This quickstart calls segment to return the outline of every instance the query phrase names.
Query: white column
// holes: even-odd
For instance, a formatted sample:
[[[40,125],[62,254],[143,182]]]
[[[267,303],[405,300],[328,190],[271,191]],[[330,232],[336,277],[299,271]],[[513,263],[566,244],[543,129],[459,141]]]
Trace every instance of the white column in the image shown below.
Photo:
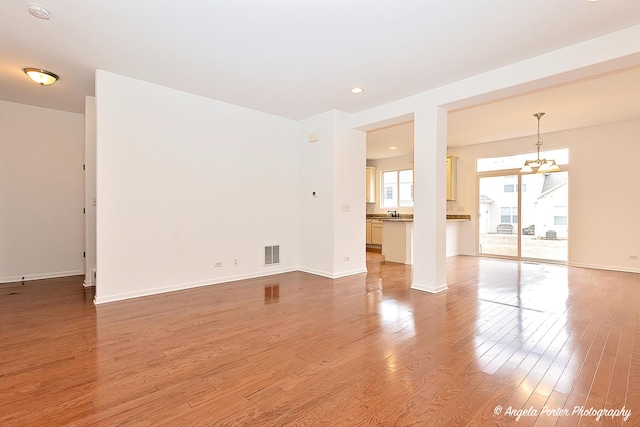
[[[447,116],[443,109],[432,106],[415,112],[414,119],[414,256],[412,289],[435,293],[447,290],[446,277],[446,138]]]
[[[84,286],[95,286],[97,278],[92,274],[96,267],[96,165],[96,107],[95,98],[87,96],[85,100],[85,172],[84,176],[85,184],[85,247],[85,275]]]
[[[332,278],[336,278],[366,272],[365,227],[366,209],[365,198],[366,138],[365,132],[352,129],[350,115],[336,109],[300,121],[299,166],[299,261],[298,268],[303,271]]]

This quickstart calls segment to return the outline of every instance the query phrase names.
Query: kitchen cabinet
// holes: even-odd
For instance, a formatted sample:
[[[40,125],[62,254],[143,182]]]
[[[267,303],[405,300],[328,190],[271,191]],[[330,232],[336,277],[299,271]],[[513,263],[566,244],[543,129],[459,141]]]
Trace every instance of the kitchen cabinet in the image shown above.
[[[385,220],[383,223],[383,236],[382,253],[385,257],[385,261],[413,265],[413,221],[409,220]]]
[[[382,221],[377,219],[366,219],[366,244],[378,245],[382,245]]]
[[[457,199],[457,157],[449,156],[446,160],[446,200],[453,201]]]
[[[382,245],[382,228],[383,228],[381,220],[372,220],[371,227],[371,244],[378,245]]]
[[[366,167],[366,203],[375,203],[376,199],[376,167]]]

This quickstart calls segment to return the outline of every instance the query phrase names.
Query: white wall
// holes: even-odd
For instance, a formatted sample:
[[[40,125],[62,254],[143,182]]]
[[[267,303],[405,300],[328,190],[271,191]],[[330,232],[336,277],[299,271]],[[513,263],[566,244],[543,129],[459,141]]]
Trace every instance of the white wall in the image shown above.
[[[301,121],[299,144],[299,193],[300,219],[299,268],[303,271],[334,278],[366,271],[365,198],[366,133],[351,129],[349,114],[333,110]],[[309,143],[309,134],[319,134],[319,141]]]
[[[298,228],[298,152],[297,145],[299,126],[297,122],[98,70],[96,77],[97,127],[97,303],[291,270],[298,266]],[[264,248],[268,245],[280,245],[280,265],[264,267]],[[215,262],[222,262],[222,267],[214,268]]]
[[[350,122],[350,115],[336,110],[334,114],[335,134],[333,168],[334,208],[334,260],[333,277],[339,277],[366,272],[366,185],[365,181],[366,159],[366,133],[351,129]]]
[[[123,298],[304,267],[314,254],[328,255],[315,249],[297,256],[298,243],[330,230],[330,258],[325,269],[332,275],[339,273],[336,259],[352,249],[335,247],[337,208],[344,197],[335,191],[334,158],[323,151],[316,167],[306,154],[298,155],[301,130],[310,122],[296,122],[99,71],[96,78],[98,155],[97,266],[105,286],[97,286],[97,302]],[[416,201],[414,287],[434,291],[446,289],[444,256],[446,249],[445,233],[444,160],[446,153],[446,120],[441,112],[568,81],[624,66],[637,65],[640,48],[640,26],[635,26],[352,115],[351,127],[366,130],[415,117],[415,163]],[[2,277],[21,277],[31,259],[38,264],[29,277],[60,272],[60,268],[82,269],[80,260],[78,266],[62,267],[73,256],[70,246],[82,246],[82,219],[72,219],[82,210],[82,178],[70,177],[68,185],[46,192],[37,186],[54,175],[57,183],[67,176],[56,165],[75,159],[75,151],[60,147],[43,161],[41,145],[31,154],[40,123],[48,122],[47,134],[63,134],[78,126],[78,159],[82,159],[82,117],[59,112],[43,114],[32,107],[2,105],[2,206],[0,213]],[[619,256],[636,250],[633,242],[637,231],[631,219],[624,222],[627,235],[592,228],[594,218],[610,220],[611,205],[601,205],[585,219],[570,211],[573,225],[601,237],[583,236],[570,249],[570,258],[589,266],[629,265]],[[299,240],[297,232],[308,232],[307,202],[288,195],[308,193],[295,183],[299,177],[301,184],[331,193],[331,202],[318,206],[332,223]],[[629,188],[611,190],[609,201],[625,215],[636,215],[637,203],[617,196],[631,198]],[[276,268],[262,267],[263,245],[281,244],[282,264]],[[577,178],[603,191],[603,182],[595,182],[591,171],[578,171]],[[585,196],[572,192],[572,209],[586,210]],[[53,254],[36,245],[44,240],[62,242]],[[78,199],[77,206],[66,202],[64,215],[55,201],[63,197]],[[593,149],[599,153],[616,148],[619,142],[605,143]],[[298,175],[298,170],[320,171],[322,179]],[[344,118],[332,117],[327,128],[335,132]],[[636,179],[626,168],[619,168],[613,176]],[[67,223],[79,224],[78,236],[60,225]],[[33,175],[13,185],[19,173],[27,170]],[[4,134],[14,141],[31,140],[32,144],[9,144]],[[46,216],[33,214],[44,205],[50,209]],[[463,202],[467,213],[476,202],[467,198]],[[56,116],[56,120],[32,120],[32,116]],[[62,128],[64,121],[77,116],[77,123]],[[331,178],[325,182],[323,168],[331,169]],[[594,153],[578,152],[584,158],[595,158]],[[218,270],[211,267],[216,260],[224,263]],[[625,165],[637,156],[629,156],[619,163]],[[240,262],[236,268],[229,267],[234,258]],[[357,224],[348,215],[345,224]],[[321,236],[320,247],[327,246]],[[614,252],[606,246],[617,245]],[[593,249],[595,243],[605,249]]]
[[[640,133],[640,120],[544,134],[544,149],[569,147],[569,265],[640,272],[640,261],[629,260],[629,255],[640,255],[640,223],[637,219],[640,212],[640,199],[637,188],[640,176],[636,158],[640,158],[640,145],[637,140]],[[458,168],[459,177],[458,202],[472,208],[472,227],[460,235],[461,252],[474,250],[477,225],[477,192],[475,162],[477,158],[507,155],[534,151],[535,136],[449,149],[459,157]]]
[[[95,286],[97,277],[93,274],[96,267],[96,206],[97,202],[96,187],[96,110],[94,97],[86,97],[85,104],[85,175],[85,207],[86,211],[85,218],[85,275],[84,286]]]
[[[334,244],[334,202],[333,179],[334,111],[329,111],[304,120],[300,123],[299,146],[299,186],[298,191],[300,223],[299,239],[299,265],[304,271],[329,277],[333,276]],[[319,138],[314,142],[309,142],[310,134],[317,134]]]
[[[83,274],[83,171],[83,115],[13,103],[0,100],[0,282],[7,282],[65,276]]]
[[[413,214],[413,207],[384,208],[380,208],[381,200],[381,190],[380,186],[381,180],[381,173],[385,171],[412,169],[414,168],[413,159],[413,155],[409,155],[382,159],[371,159],[367,160],[367,166],[372,166],[376,167],[376,203],[367,203],[367,214],[387,214],[389,210],[395,210],[403,214]]]
[[[446,260],[445,216],[447,207],[444,192],[446,172],[439,167],[445,162],[447,142],[446,135],[446,116],[444,112],[570,81],[627,66],[637,65],[640,59],[640,25],[638,25],[538,56],[419,94],[354,114],[352,118],[352,127],[366,131],[404,121],[413,114],[415,134],[414,147],[414,180],[416,190],[414,212],[415,227],[413,281],[412,288],[435,292],[446,289]],[[468,249],[460,246],[461,253]]]
[[[580,129],[563,133],[557,135],[570,147],[569,198],[569,263],[573,265],[640,272],[640,261],[629,260],[629,255],[640,255],[640,198],[638,194],[638,184],[640,180],[640,170],[636,161],[640,156],[640,121],[635,121]]]

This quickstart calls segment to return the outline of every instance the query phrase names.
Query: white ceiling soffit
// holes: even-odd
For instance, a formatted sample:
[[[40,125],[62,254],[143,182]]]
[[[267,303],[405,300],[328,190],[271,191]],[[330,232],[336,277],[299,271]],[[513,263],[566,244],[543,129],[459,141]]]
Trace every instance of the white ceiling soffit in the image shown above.
[[[574,82],[455,111],[448,113],[448,123],[447,138],[449,147],[463,146],[533,135],[537,132],[537,121],[532,115],[537,112],[546,112],[541,122],[541,132],[547,133],[637,119],[640,119],[640,66]]]
[[[589,39],[640,24],[640,0],[585,1],[529,0],[494,0],[486,3],[475,0],[409,0],[398,2],[375,0],[313,0],[297,1],[221,0],[217,1],[187,0],[176,2],[145,0],[116,0],[96,2],[83,0],[39,0],[51,12],[51,20],[36,19],[27,12],[27,0],[3,0],[0,4],[0,99],[82,113],[85,95],[94,95],[94,70],[101,69],[296,120],[334,109],[353,113]],[[21,70],[25,67],[45,68],[59,75],[61,80],[45,89],[31,82]],[[348,92],[352,86],[363,86],[366,92],[355,96]]]
[[[565,130],[640,119],[640,67],[633,67],[588,78],[577,81],[449,112],[447,120],[448,126],[447,133],[448,147],[457,147],[535,135],[537,129],[537,122],[533,114],[541,111],[546,113],[541,123],[541,133],[557,132]],[[367,159],[375,159],[392,157],[413,153],[413,121],[367,132]],[[392,145],[397,147],[396,151],[387,150]]]
[[[367,132],[366,141],[366,158],[373,160],[394,157],[413,155],[414,122],[411,121],[382,128]]]

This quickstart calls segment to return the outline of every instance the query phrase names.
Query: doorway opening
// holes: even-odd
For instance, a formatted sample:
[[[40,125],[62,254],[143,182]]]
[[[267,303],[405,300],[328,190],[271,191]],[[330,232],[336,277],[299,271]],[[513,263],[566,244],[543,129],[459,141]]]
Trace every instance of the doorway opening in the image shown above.
[[[491,163],[478,161],[478,192],[479,196],[478,251],[479,255],[510,258],[549,261],[566,264],[568,260],[569,228],[568,214],[569,206],[569,176],[566,165],[568,161],[568,149],[554,152],[562,152],[563,170],[559,172],[539,174],[520,174],[518,169],[503,169],[495,168],[496,164],[512,165],[512,161],[505,161],[493,162],[493,170],[481,170]],[[526,155],[509,157],[526,157]]]

